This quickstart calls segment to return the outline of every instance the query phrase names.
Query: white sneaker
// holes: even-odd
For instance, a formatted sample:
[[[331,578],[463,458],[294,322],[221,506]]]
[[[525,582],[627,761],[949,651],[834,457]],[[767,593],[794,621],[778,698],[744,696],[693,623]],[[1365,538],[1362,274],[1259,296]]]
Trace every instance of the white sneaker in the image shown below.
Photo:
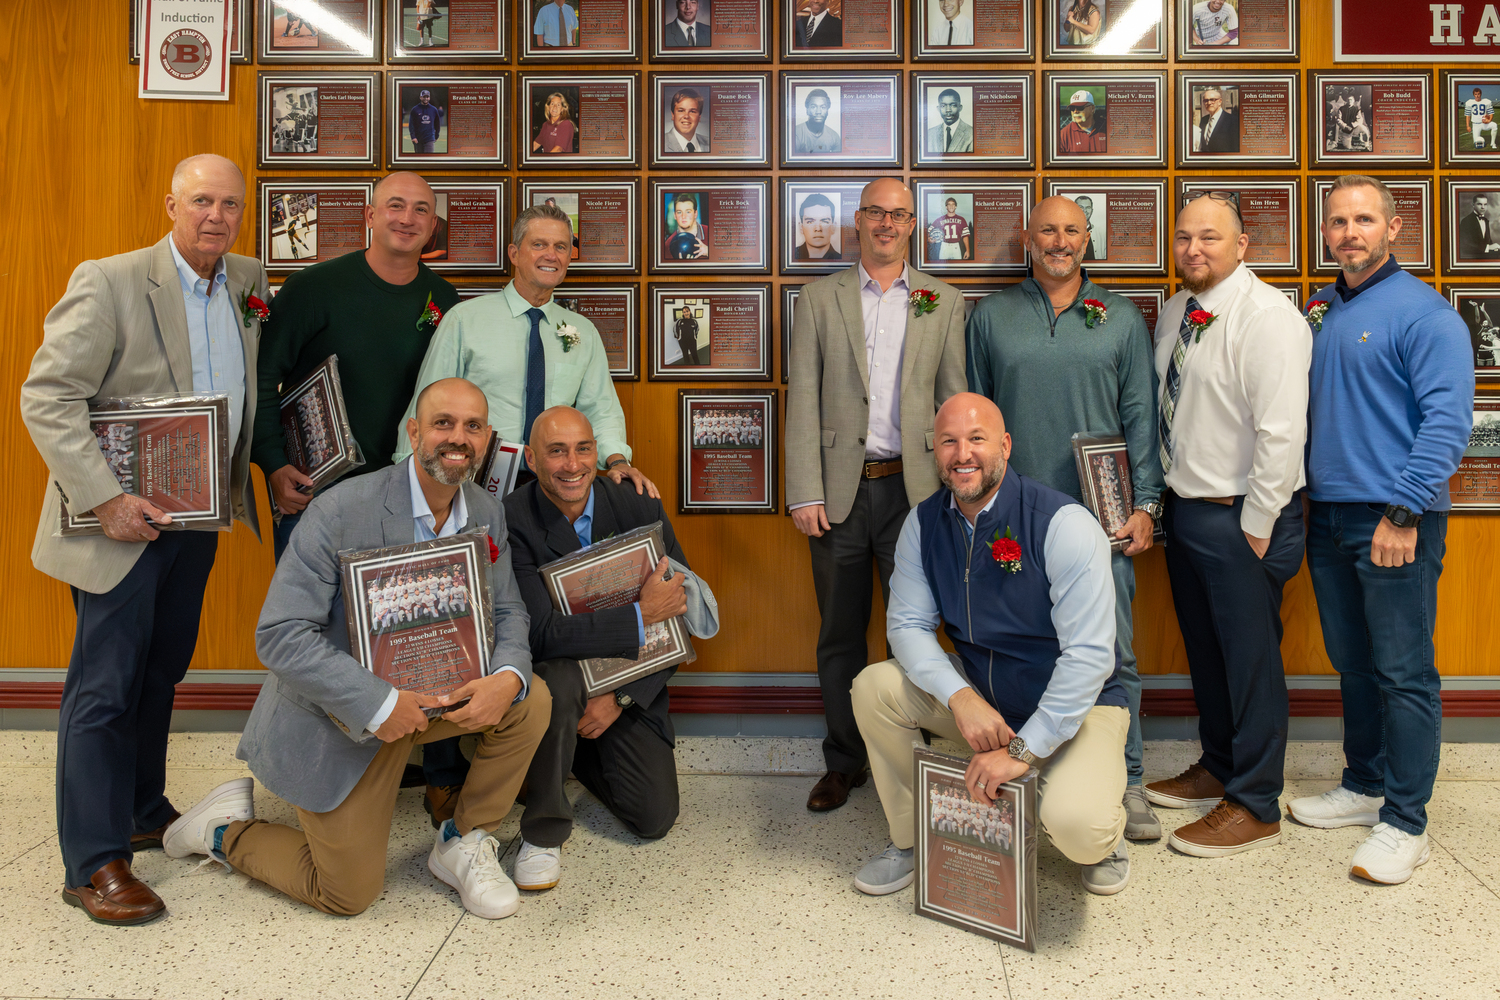
[[[1385,804],[1383,796],[1365,796],[1340,785],[1320,795],[1297,798],[1287,805],[1292,818],[1303,825],[1327,829],[1354,825],[1373,826],[1379,823],[1379,810]]]
[[[168,826],[162,837],[163,850],[169,857],[184,858],[195,854],[212,855],[214,833],[218,828],[236,821],[247,821],[254,818],[253,794],[254,778],[246,777],[225,782],[214,789],[202,800]]]
[[[515,913],[519,906],[519,894],[516,887],[506,875],[499,861],[499,842],[478,826],[462,837],[444,838],[444,829],[440,827],[428,859],[428,867],[437,878],[458,890],[465,909],[477,916],[489,919],[499,919]]]
[[[524,838],[514,866],[515,883],[519,889],[533,891],[550,889],[558,883],[560,876],[560,860],[561,846],[551,847],[541,847],[527,843]]]
[[[1399,884],[1408,880],[1419,866],[1426,863],[1430,857],[1430,849],[1426,832],[1419,835],[1412,835],[1385,823],[1377,823],[1371,833],[1355,852],[1351,865],[1351,874],[1370,881],[1385,884]]]

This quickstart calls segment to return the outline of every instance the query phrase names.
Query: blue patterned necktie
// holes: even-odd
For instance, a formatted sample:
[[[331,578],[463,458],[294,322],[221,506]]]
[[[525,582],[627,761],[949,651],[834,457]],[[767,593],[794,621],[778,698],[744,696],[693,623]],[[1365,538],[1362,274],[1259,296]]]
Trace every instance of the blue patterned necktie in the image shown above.
[[[545,391],[545,361],[540,329],[544,315],[541,309],[533,308],[526,311],[531,323],[528,341],[522,434],[522,442],[529,442],[533,423],[544,409]]]
[[[1190,296],[1186,303],[1179,331],[1179,338],[1174,347],[1166,377],[1163,384],[1160,404],[1159,443],[1161,464],[1164,475],[1170,468],[1172,463],[1172,443],[1171,431],[1173,418],[1180,391],[1181,376],[1187,345],[1194,330],[1189,319],[1190,315],[1201,308],[1196,298]]]

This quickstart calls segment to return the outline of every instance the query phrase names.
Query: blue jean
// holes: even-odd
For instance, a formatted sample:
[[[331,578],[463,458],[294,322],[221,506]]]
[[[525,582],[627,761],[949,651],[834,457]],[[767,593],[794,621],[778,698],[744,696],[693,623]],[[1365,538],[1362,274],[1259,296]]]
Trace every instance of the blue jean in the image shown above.
[[[1121,656],[1119,678],[1127,693],[1130,720],[1125,750],[1127,769],[1127,785],[1141,785],[1143,781],[1143,748],[1140,718],[1141,682],[1133,649],[1133,631],[1132,604],[1135,592],[1135,577],[1132,558],[1115,551],[1111,559],[1116,596],[1117,645]]]
[[[275,561],[279,563],[281,557],[289,543],[293,531],[300,520],[301,512],[289,515],[284,515],[274,523],[273,532],[273,549]]]
[[[1396,568],[1375,566],[1370,557],[1371,539],[1384,511],[1384,504],[1312,502],[1307,555],[1327,652],[1340,677],[1344,719],[1346,765],[1341,784],[1360,794],[1385,797],[1380,820],[1415,836],[1427,828],[1426,805],[1431,796],[1439,762],[1442,710],[1433,639],[1438,584],[1445,547],[1447,512],[1428,512],[1420,523],[1414,562]]]

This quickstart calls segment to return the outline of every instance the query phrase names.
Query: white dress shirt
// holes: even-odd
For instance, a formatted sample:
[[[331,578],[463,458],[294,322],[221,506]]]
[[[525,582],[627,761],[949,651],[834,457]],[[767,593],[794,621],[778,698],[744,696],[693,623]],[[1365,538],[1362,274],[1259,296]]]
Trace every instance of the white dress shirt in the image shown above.
[[[1189,338],[1181,374],[1181,387],[1172,422],[1172,460],[1164,485],[1186,499],[1245,495],[1241,519],[1242,530],[1258,538],[1269,538],[1281,510],[1305,483],[1304,461],[1312,338],[1308,322],[1280,291],[1264,283],[1242,263],[1227,279],[1195,296],[1200,308],[1217,316],[1200,338]],[[1165,303],[1155,330],[1155,360],[1158,377],[1163,387],[1190,292],[1184,289]]]
[[[901,456],[900,393],[907,319],[910,313],[909,265],[904,265],[900,276],[884,292],[859,263],[858,271],[869,381],[869,418],[866,439],[866,459],[874,462]]]

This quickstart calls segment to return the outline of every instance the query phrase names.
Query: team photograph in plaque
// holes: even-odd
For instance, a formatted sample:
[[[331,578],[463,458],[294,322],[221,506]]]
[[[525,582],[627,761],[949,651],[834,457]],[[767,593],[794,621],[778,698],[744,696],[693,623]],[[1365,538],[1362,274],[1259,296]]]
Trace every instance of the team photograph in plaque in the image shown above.
[[[1039,772],[1035,769],[998,787],[993,802],[982,803],[971,797],[964,777],[969,759],[914,745],[915,856],[915,913],[1034,952],[1037,928],[1037,813]]]
[[[261,169],[314,167],[373,168],[377,166],[381,107],[381,73],[374,71],[349,71],[334,73],[283,71],[263,71],[258,74],[258,131],[257,164]]]
[[[387,164],[391,169],[470,168],[504,169],[509,161],[510,74],[503,72],[469,72],[442,70],[402,70],[387,73]]]
[[[1500,396],[1478,395],[1474,400],[1473,423],[1468,445],[1450,482],[1450,492],[1454,512],[1500,513]]]
[[[860,250],[856,221],[861,195],[867,181],[845,178],[819,178],[782,179],[780,271],[784,274],[827,274],[842,270],[859,260]]]
[[[650,165],[655,168],[692,169],[707,167],[768,167],[770,163],[771,74],[653,73],[649,85],[649,129],[652,136]]]
[[[1193,60],[1219,62],[1244,61],[1296,61],[1299,53],[1299,0],[1177,0],[1177,34],[1176,57],[1179,61]]]
[[[770,273],[769,180],[744,178],[651,179],[649,201],[652,219],[650,272],[655,273]]]
[[[423,263],[439,273],[464,273],[497,274],[508,269],[507,247],[510,235],[508,211],[510,177],[462,178],[428,176],[428,180],[435,194],[437,224],[421,255]]]
[[[639,4],[630,0],[514,0],[521,33],[520,53],[522,62],[638,62],[641,54],[640,43]]]
[[[1046,144],[1046,165],[1077,168],[1166,166],[1166,77],[1164,73],[1078,72],[1045,72],[1043,85],[1049,115],[1043,127]]]
[[[650,0],[648,7],[648,29],[651,39],[652,60],[711,61],[726,59],[736,62],[770,61],[771,55],[771,6],[769,0]]]
[[[379,22],[382,0],[298,0],[282,3],[271,0],[258,0],[257,63],[367,63],[379,61]]]
[[[1445,284],[1442,291],[1463,319],[1469,331],[1474,358],[1476,383],[1484,384],[1500,383],[1500,285],[1455,285]]]
[[[992,181],[964,178],[937,180],[918,179],[913,185],[918,219],[913,231],[912,258],[921,270],[940,275],[963,275],[1025,274],[1027,258],[1023,239],[1030,209],[1035,200],[1032,180]]]
[[[1119,552],[1132,543],[1132,539],[1115,537],[1125,526],[1135,507],[1130,459],[1124,436],[1084,431],[1073,433],[1071,441],[1084,504],[1100,523],[1110,542],[1111,551]]]
[[[1469,71],[1443,71],[1439,101],[1439,118],[1442,123],[1442,161],[1445,166],[1490,168],[1500,163],[1500,122],[1495,111],[1500,104],[1500,74],[1482,74]]]
[[[450,62],[483,63],[508,61],[511,21],[509,4],[516,0],[386,0],[387,59],[392,63],[411,62],[445,63]]]
[[[778,508],[776,437],[778,390],[679,389],[679,513],[777,514]]]
[[[1043,0],[1040,5],[1044,12],[1044,59],[1051,60],[1121,61],[1126,60],[1162,60],[1166,59],[1167,0]]]
[[[524,109],[525,119],[520,130],[522,149],[519,159],[521,168],[566,169],[597,167],[629,168],[638,165],[638,73],[606,74],[579,73],[538,75],[522,73],[518,79],[519,109]]]
[[[568,282],[557,290],[552,299],[555,303],[587,318],[594,324],[604,345],[612,381],[640,381],[639,352],[638,290],[635,284],[611,284],[587,285]]]
[[[1373,73],[1356,75],[1313,72],[1309,75],[1310,149],[1313,168],[1352,170],[1359,165],[1396,167],[1432,165],[1433,131],[1431,116],[1431,73]]]
[[[1383,177],[1379,179],[1387,186],[1396,204],[1396,214],[1401,220],[1400,231],[1390,244],[1391,254],[1405,270],[1417,275],[1431,275],[1436,273],[1436,248],[1434,236],[1435,203],[1432,179],[1427,177]],[[1333,277],[1339,273],[1339,266],[1322,238],[1320,230],[1323,206],[1332,189],[1333,178],[1310,177],[1308,205],[1309,260],[1315,273]]]
[[[1157,320],[1166,300],[1171,296],[1167,285],[1137,284],[1126,284],[1107,282],[1100,282],[1102,287],[1129,300],[1138,310],[1146,324],[1148,344],[1154,344],[1154,337]],[[1298,306],[1300,311],[1301,305],[1299,301]]]
[[[314,490],[335,480],[351,469],[363,466],[366,460],[349,424],[339,371],[337,354],[329,356],[296,385],[282,392],[280,404],[280,421],[286,436],[286,452],[289,464],[311,479]]]
[[[1481,178],[1463,178],[1445,177],[1442,206],[1443,266],[1445,271],[1474,274],[1500,274],[1500,199],[1500,180]]]
[[[1240,216],[1245,233],[1251,237],[1243,262],[1259,275],[1282,274],[1299,275],[1301,271],[1302,221],[1301,181],[1297,175],[1278,176],[1178,177],[1178,198],[1171,217],[1190,200],[1214,192],[1231,192],[1229,200]]]
[[[1169,217],[1170,194],[1166,178],[1111,178],[1049,178],[1046,185],[1047,196],[1061,195],[1072,199],[1085,214],[1089,235],[1083,259],[1091,274],[1166,275],[1170,226],[1176,212]]]
[[[900,145],[902,73],[869,71],[836,73],[791,71],[780,73],[781,143],[781,163],[783,167],[842,167],[899,168],[901,164]]]
[[[1033,77],[1031,73],[990,74],[945,72],[911,74],[911,99],[914,116],[912,131],[912,164],[917,167],[1028,169],[1035,167],[1034,125]]]
[[[767,284],[651,284],[647,294],[650,336],[648,377],[652,380],[731,380],[768,381],[771,377],[771,286]]]
[[[230,32],[229,52],[230,62],[243,64],[251,62],[253,29],[252,24],[256,5],[255,0],[228,0]],[[129,0],[129,63],[136,66],[140,60],[140,11],[148,0]]]
[[[365,210],[373,191],[375,181],[361,178],[278,178],[260,178],[257,183],[257,250],[261,263],[270,271],[284,274],[367,247],[368,233],[365,222]]]
[[[914,58],[918,60],[948,61],[1031,61],[1034,56],[1034,4],[1029,0],[915,0],[911,3]]]
[[[568,214],[572,223],[574,246],[570,274],[613,273],[638,273],[640,269],[638,255],[639,181],[632,179],[590,180],[569,177],[523,178],[520,182],[520,208],[551,203]]]
[[[786,61],[872,61],[901,58],[904,32],[903,16],[904,8],[901,0],[779,0],[781,7],[781,60]]]
[[[1300,115],[1299,74],[1295,72],[1178,72],[1176,79],[1177,109],[1176,151],[1178,167],[1297,167],[1299,160],[1299,125]]]

